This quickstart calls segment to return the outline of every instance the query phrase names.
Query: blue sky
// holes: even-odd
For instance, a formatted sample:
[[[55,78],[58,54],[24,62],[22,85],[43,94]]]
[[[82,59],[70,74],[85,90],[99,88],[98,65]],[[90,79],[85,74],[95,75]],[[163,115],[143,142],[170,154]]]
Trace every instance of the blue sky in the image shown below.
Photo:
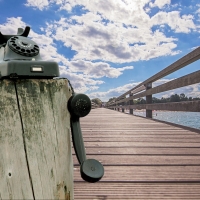
[[[23,0],[19,1],[13,0],[0,0],[0,6],[1,10],[0,19],[0,31],[4,34],[15,34],[18,27],[31,26],[31,31],[29,37],[33,39],[40,47],[43,60],[53,60],[59,63],[61,76],[66,77],[72,82],[76,92],[80,92],[88,94],[92,98],[99,98],[105,102],[112,97],[116,97],[120,95],[161,70],[199,46],[200,42],[200,5],[199,0],[108,0],[101,1],[99,0]],[[156,82],[153,86],[158,85],[179,77],[198,70],[200,62],[198,61]],[[195,97],[200,95],[200,85],[198,84],[156,95],[157,97],[166,96],[176,93],[181,94],[183,91],[186,95]]]

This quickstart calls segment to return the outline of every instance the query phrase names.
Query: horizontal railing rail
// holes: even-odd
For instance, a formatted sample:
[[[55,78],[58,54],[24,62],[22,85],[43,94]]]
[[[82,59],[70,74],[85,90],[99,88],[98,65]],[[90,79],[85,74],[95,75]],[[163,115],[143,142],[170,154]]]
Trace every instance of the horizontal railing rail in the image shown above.
[[[200,101],[198,100],[196,101],[186,101],[178,102],[164,103],[146,104],[129,105],[127,106],[116,106],[116,108],[123,109],[137,109],[141,110],[142,109],[156,110],[160,110],[177,111],[185,111],[196,112],[200,112]]]
[[[197,101],[188,101],[165,103],[152,103],[152,95],[159,93],[164,92],[186,86],[195,84],[200,83],[200,70],[181,77],[175,79],[168,82],[152,88],[152,83],[190,64],[200,59],[200,46],[194,50],[167,67],[151,77],[144,81],[128,91],[118,97],[112,101],[107,103],[106,107],[110,109],[118,110],[122,109],[123,113],[125,109],[129,109],[130,114],[133,114],[133,109],[146,109],[146,117],[152,118],[152,110],[162,110],[179,111],[183,111],[200,112],[200,101],[196,100]],[[143,97],[146,97],[146,104],[133,104],[133,100]]]

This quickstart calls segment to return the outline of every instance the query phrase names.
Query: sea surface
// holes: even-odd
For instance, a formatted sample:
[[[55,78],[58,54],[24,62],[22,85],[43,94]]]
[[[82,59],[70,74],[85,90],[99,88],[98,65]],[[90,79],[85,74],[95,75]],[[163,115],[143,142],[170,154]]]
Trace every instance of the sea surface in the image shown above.
[[[188,112],[170,111],[153,111],[153,119],[156,119],[164,121],[171,122],[177,124],[186,126],[198,129],[200,129],[200,112]],[[133,114],[135,115],[144,116],[145,118],[146,114],[146,111],[134,111]]]

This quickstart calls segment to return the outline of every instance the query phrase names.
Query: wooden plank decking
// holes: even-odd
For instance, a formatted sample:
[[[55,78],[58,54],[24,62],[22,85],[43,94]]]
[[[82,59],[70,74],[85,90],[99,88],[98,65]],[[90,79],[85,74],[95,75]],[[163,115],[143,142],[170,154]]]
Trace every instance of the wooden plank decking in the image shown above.
[[[159,122],[149,119],[133,116],[115,111],[102,108],[92,110],[89,115],[81,119],[81,125],[87,154],[87,158],[93,158],[97,159],[103,163],[105,170],[105,174],[103,178],[100,182],[93,184],[87,183],[81,180],[78,163],[74,154],[74,200],[80,200],[85,199],[89,200],[130,199],[200,199],[200,133],[191,131],[182,128]]]

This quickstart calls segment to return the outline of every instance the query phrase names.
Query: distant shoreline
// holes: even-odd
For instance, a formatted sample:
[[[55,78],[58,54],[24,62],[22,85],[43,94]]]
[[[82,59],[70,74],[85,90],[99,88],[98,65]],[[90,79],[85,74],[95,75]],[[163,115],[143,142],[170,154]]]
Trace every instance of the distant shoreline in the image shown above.
[[[152,112],[186,112],[184,111],[175,111],[161,110],[152,110]],[[141,110],[136,109],[132,111],[137,112],[146,112],[146,109],[139,109]],[[129,110],[126,110],[127,113],[129,113]]]

